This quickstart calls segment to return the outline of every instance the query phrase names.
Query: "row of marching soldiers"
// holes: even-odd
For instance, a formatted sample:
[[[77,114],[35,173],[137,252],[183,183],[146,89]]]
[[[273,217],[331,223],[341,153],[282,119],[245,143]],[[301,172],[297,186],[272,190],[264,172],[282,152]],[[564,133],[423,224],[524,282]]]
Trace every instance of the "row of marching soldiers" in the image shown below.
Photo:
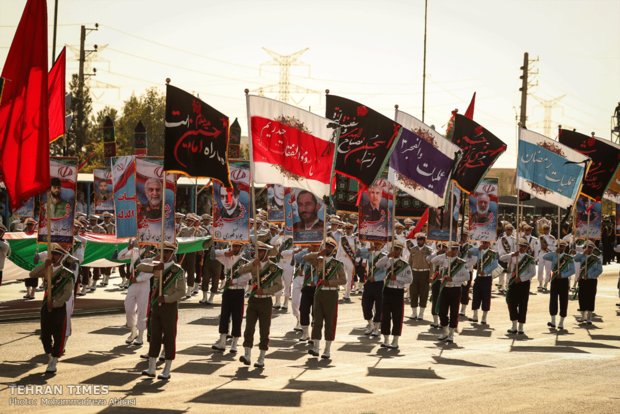
[[[490,310],[493,277],[502,276],[511,323],[508,334],[523,334],[530,291],[530,281],[536,274],[536,261],[550,262],[550,326],[555,328],[559,302],[560,319],[557,328],[563,329],[567,308],[570,276],[577,274],[579,301],[583,323],[591,323],[598,276],[602,273],[602,265],[593,243],[587,242],[580,253],[570,254],[566,241],[558,240],[553,251],[536,251],[527,227],[523,227],[517,240],[512,234],[512,226],[508,226],[494,247],[490,242],[470,244],[464,231],[459,242],[427,243],[425,233],[416,234],[414,240],[407,239],[405,229],[412,222],[395,223],[395,241],[388,243],[360,243],[354,231],[355,225],[333,217],[330,221],[331,228],[322,245],[299,247],[275,225],[267,223],[264,212],[258,212],[256,241],[248,244],[235,243],[225,246],[214,244],[211,238],[210,216],[189,215],[177,230],[178,235],[192,234],[206,237],[203,252],[176,256],[177,244],[165,242],[161,258],[158,249],[142,248],[133,240],[117,257],[129,260],[127,297],[125,302],[127,325],[132,329],[127,344],[142,346],[145,330],[149,341],[148,368],[142,374],[155,377],[158,358],[166,363],[159,379],[170,379],[171,362],[175,359],[178,303],[196,290],[196,266],[202,267],[203,302],[213,302],[213,294],[222,290],[219,338],[212,348],[224,352],[230,339],[230,353],[237,354],[246,298],[245,325],[240,362],[251,365],[256,326],[259,330],[259,355],[254,366],[260,368],[265,366],[273,310],[286,310],[290,296],[300,341],[309,342],[308,354],[331,360],[331,347],[336,331],[340,289],[344,292],[343,303],[348,303],[354,286],[362,287],[362,312],[367,324],[365,334],[376,337],[383,335],[382,348],[398,349],[404,314],[405,296],[409,296],[413,319],[423,320],[430,290],[431,300],[432,328],[439,329],[438,340],[453,343],[462,307],[469,299],[469,289],[473,283],[472,322],[478,323],[478,310],[482,308],[481,325],[487,325],[487,315]],[[52,298],[47,298],[42,309],[42,342],[50,360],[47,371],[54,372],[65,343],[66,304],[73,296],[73,289],[80,261],[56,244],[52,249],[52,257],[31,272],[31,277],[42,277],[46,266],[52,266]],[[205,260],[217,261],[223,271],[216,267],[212,273],[204,264]],[[210,298],[206,300],[205,280],[212,285]]]

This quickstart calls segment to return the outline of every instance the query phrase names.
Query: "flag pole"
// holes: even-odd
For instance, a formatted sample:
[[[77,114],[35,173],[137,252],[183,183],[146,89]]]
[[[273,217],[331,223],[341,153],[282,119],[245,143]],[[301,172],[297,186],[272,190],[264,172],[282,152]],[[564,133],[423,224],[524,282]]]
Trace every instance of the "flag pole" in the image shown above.
[[[164,252],[165,230],[165,210],[166,188],[166,172],[164,169],[163,176],[162,206],[161,235],[160,260],[163,264],[164,258]],[[159,276],[159,296],[163,296],[163,269]]]
[[[51,185],[49,191],[48,191],[46,203],[46,218],[47,240],[47,258],[51,260],[51,223],[50,219],[51,201]],[[45,279],[46,281],[46,291],[48,307],[52,300],[52,283],[51,285],[52,270],[51,266],[46,269]]]
[[[257,225],[256,202],[254,176],[253,151],[252,135],[250,111],[249,96],[249,89],[245,88],[244,91],[246,98],[246,108],[248,128],[248,144],[249,148],[250,174],[249,178],[251,187],[251,204],[253,219],[253,237],[252,242],[254,245],[255,258],[259,258],[258,252],[257,239]],[[256,276],[257,285],[258,289],[261,289],[261,284],[259,272],[253,273],[253,277]]]

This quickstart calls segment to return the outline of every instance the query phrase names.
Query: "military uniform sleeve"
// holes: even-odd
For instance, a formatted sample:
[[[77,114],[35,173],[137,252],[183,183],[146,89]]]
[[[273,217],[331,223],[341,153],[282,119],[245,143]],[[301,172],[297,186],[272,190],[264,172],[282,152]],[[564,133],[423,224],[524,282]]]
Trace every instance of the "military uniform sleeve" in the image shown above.
[[[253,269],[253,262],[248,262],[250,263],[245,264],[238,269],[238,273],[239,275],[246,274],[251,274]]]
[[[318,253],[314,252],[316,253],[310,253],[306,254],[303,258],[303,260],[311,265],[316,267],[318,264]]]
[[[262,288],[264,294],[268,295],[272,295],[279,291],[283,289],[282,274],[282,269],[279,269],[279,274],[274,280],[270,286]]]
[[[45,270],[45,266],[44,264],[40,264],[30,271],[29,276],[29,277],[34,278],[44,278],[46,274]]]
[[[400,286],[403,287],[409,286],[413,281],[413,276],[411,268],[408,264],[404,270],[400,272],[397,276],[397,281]]]
[[[336,278],[337,286],[341,285],[345,285],[347,282],[346,278],[346,274],[344,270],[344,266],[341,264],[340,264],[337,271]]]

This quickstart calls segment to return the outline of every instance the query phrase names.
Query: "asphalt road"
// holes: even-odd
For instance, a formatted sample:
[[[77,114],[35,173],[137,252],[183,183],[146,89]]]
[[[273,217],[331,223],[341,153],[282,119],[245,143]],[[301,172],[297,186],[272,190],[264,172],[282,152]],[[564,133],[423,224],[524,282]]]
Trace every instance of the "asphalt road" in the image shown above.
[[[264,371],[246,367],[231,355],[212,352],[211,346],[217,338],[218,308],[187,308],[180,311],[176,358],[170,382],[151,380],[139,374],[147,365],[138,356],[147,350],[125,345],[124,315],[83,316],[73,319],[73,334],[55,376],[44,376],[46,362],[37,334],[38,322],[23,322],[0,325],[0,412],[46,412],[63,413],[80,412],[174,413],[178,412],[221,413],[310,411],[315,413],[478,412],[506,412],[619,413],[620,409],[620,315],[616,271],[599,279],[595,325],[585,328],[576,323],[577,301],[570,301],[567,333],[559,334],[546,328],[548,295],[531,295],[525,338],[508,338],[505,333],[510,323],[504,297],[494,297],[487,330],[461,321],[455,345],[448,346],[438,343],[427,322],[406,322],[399,352],[379,348],[379,340],[371,340],[363,335],[363,321],[359,296],[354,297],[353,304],[339,305],[339,322],[331,361],[320,361],[307,355],[307,345],[299,344],[292,330],[294,317],[290,314],[277,314],[272,321],[272,337]],[[47,388],[18,387],[29,385],[52,386]],[[57,405],[66,402],[92,405]],[[253,360],[259,353],[255,347]]]

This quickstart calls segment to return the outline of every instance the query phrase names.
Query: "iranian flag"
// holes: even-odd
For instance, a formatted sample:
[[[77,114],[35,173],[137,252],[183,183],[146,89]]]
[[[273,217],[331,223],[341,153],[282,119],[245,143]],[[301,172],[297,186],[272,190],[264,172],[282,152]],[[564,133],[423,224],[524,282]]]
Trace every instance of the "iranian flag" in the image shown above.
[[[279,184],[286,187],[293,187],[307,190],[319,197],[329,196],[335,156],[335,142],[339,130],[328,125],[333,125],[332,121],[304,110],[272,99],[256,96],[248,96],[248,116],[250,120],[251,136],[251,160],[250,167],[254,183],[263,184]]]

